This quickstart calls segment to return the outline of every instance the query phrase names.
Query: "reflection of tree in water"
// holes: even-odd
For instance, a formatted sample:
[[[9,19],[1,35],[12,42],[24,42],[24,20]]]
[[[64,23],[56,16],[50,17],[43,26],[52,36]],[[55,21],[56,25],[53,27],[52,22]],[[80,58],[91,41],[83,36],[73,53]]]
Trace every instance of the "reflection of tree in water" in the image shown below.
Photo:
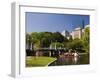
[[[57,60],[57,65],[70,65],[75,64],[79,64],[79,57],[68,57],[60,56]]]
[[[80,65],[85,64],[89,64],[89,55],[85,54],[84,54],[82,55],[81,55],[78,57],[67,56],[63,56],[63,55],[58,57],[56,61],[50,64],[49,66],[54,66],[67,65],[78,65],[82,64]]]

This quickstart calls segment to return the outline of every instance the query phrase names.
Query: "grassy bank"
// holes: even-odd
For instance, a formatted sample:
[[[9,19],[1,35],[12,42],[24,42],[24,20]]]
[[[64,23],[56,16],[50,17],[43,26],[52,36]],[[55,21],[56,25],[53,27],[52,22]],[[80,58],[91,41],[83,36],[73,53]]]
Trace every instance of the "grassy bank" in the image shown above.
[[[49,57],[43,57],[45,56],[40,57],[28,56],[26,58],[26,67],[36,67],[45,66],[49,63],[55,60],[55,58]]]

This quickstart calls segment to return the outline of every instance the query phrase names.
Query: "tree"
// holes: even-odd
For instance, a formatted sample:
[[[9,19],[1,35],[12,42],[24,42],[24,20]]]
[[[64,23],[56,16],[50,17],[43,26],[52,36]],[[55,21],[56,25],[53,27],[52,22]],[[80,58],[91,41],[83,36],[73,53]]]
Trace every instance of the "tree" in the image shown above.
[[[40,32],[39,35],[40,37],[39,38],[41,45],[41,47],[49,47],[50,44],[52,40],[52,33],[50,32]]]
[[[32,34],[31,32],[31,40],[32,48],[33,50],[39,48],[40,48],[40,42],[38,38],[38,33],[37,32],[33,32]]]
[[[27,33],[26,36],[26,45],[28,45],[28,49],[32,48],[31,47],[31,35]]]
[[[74,40],[67,43],[66,44],[66,48],[69,49],[80,51],[82,51],[84,46],[83,45],[83,41],[79,39],[75,38],[77,39],[74,39]]]
[[[88,54],[89,52],[90,44],[89,46],[90,40],[90,32],[89,27],[86,27],[84,30],[83,36],[82,39],[84,43],[84,49],[85,49]]]
[[[34,44],[34,50],[38,49],[42,46],[40,46],[40,41],[39,40],[35,43]]]
[[[53,48],[57,47],[55,48],[63,48],[64,46],[64,44],[59,42],[54,42],[49,45]]]
[[[53,38],[53,42],[57,42],[56,41],[61,43],[62,42],[65,40],[64,36],[60,35],[62,34],[58,32],[54,32],[56,33],[53,33],[52,38]]]

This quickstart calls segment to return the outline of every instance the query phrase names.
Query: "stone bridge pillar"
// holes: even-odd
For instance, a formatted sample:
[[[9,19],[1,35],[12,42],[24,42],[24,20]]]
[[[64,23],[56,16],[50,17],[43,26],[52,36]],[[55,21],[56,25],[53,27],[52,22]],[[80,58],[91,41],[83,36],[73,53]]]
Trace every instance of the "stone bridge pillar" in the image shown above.
[[[51,57],[52,52],[50,50],[49,53],[49,57]]]

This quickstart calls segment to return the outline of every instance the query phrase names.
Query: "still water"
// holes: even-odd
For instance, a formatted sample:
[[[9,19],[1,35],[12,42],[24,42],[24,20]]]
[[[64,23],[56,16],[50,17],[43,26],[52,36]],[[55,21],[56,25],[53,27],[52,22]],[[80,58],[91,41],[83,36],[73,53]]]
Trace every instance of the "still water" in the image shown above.
[[[64,55],[58,57],[57,60],[50,64],[49,66],[55,66],[68,65],[76,65],[89,64],[89,55],[87,54],[83,54],[85,55],[81,55],[78,57],[69,56],[71,57],[62,56]]]

